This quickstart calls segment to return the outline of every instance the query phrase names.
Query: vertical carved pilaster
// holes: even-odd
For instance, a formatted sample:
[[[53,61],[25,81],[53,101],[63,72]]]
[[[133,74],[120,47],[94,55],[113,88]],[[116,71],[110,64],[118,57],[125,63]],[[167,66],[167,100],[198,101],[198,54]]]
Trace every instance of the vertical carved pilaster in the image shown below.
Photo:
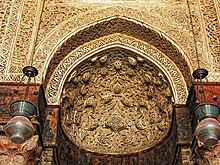
[[[180,106],[175,108],[176,110],[177,125],[178,135],[178,142],[180,149],[181,156],[182,162],[185,165],[189,165],[190,163],[190,159],[191,153],[190,144],[192,140],[191,122],[191,118],[190,111],[187,107]]]
[[[190,162],[191,150],[189,146],[190,145],[186,145],[181,147],[182,162],[183,165],[190,165]]]
[[[59,110],[59,107],[55,106],[49,106],[45,109],[47,110],[42,111],[42,119],[40,120],[44,121],[42,123],[42,135],[43,141],[45,148],[41,155],[41,165],[52,165],[53,163],[54,154],[54,150],[56,147],[56,146],[57,126]]]
[[[1,136],[0,139],[0,157],[1,165],[7,165],[11,164],[16,165],[33,165],[37,162],[39,161],[39,156],[41,152],[41,147],[38,146],[38,136],[34,136],[30,139],[25,142],[26,143],[20,144],[16,144],[11,142],[9,138],[5,136]]]
[[[49,149],[45,149],[42,153],[41,158],[41,165],[52,165],[53,163],[53,149],[51,148],[47,148]]]
[[[45,111],[44,110],[42,117],[43,115],[43,126],[42,130],[43,136],[43,140],[46,147],[56,146],[56,139],[57,125],[59,109],[59,107],[53,106],[48,106]]]

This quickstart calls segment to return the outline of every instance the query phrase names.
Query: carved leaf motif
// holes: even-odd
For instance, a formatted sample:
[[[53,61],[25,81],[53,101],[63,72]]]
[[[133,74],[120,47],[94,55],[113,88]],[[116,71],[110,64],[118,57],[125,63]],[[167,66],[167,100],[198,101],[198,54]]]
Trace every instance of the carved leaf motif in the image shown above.
[[[80,89],[80,93],[82,96],[86,95],[88,91],[86,87],[84,86],[83,85]]]
[[[136,125],[137,129],[142,130],[146,129],[146,125],[145,127],[142,120],[144,119],[140,118],[136,121]]]
[[[107,75],[108,71],[108,69],[107,68],[103,68],[100,70],[100,74],[103,76]]]
[[[105,104],[106,104],[112,101],[112,99],[113,99],[111,95],[107,95],[103,97],[103,100]]]
[[[124,97],[121,99],[122,104],[128,107],[132,106],[130,101]]]
[[[76,113],[75,117],[74,118],[75,124],[79,126],[81,125],[81,120],[82,114],[80,113]]]
[[[152,75],[150,73],[146,73],[146,75],[145,73],[143,77],[146,84],[150,84],[152,81]]]
[[[136,66],[137,64],[137,60],[136,59],[132,57],[128,57],[128,59],[129,63],[133,66]]]
[[[88,130],[91,131],[95,130],[99,125],[97,124],[99,123],[92,121],[94,122],[91,122],[89,127]]]
[[[88,106],[95,107],[96,106],[96,102],[94,98],[92,98],[94,97],[87,99],[85,103],[85,107],[90,107]]]
[[[81,141],[85,140],[85,139],[87,135],[86,131],[82,130],[80,130],[79,133],[79,137]]]
[[[118,70],[120,70],[122,67],[122,62],[120,60],[116,60],[114,63],[115,68]]]
[[[121,93],[122,89],[122,88],[121,84],[117,82],[114,86],[113,90],[115,94],[117,94]]]
[[[107,146],[108,147],[112,146],[112,142],[111,144],[110,140],[107,136],[103,135],[99,135],[97,139],[99,144],[101,144],[103,146]]]
[[[164,120],[161,121],[161,122],[157,124],[158,127],[160,131],[164,131],[164,130],[166,126],[165,124],[166,124]]]
[[[73,124],[74,121],[73,120],[70,113],[68,112],[66,112],[66,124],[69,125]]]
[[[131,69],[129,69],[128,72],[127,72],[130,77],[131,77],[135,76],[135,72]]]
[[[107,61],[108,57],[106,54],[104,57],[103,55],[100,59],[100,63],[105,63]]]
[[[137,59],[137,61],[142,62],[144,61],[144,59],[138,56]]]
[[[122,117],[118,114],[114,114],[110,117],[110,121],[106,122],[105,125],[107,128],[111,128],[112,131],[118,132],[124,129],[126,129],[126,123],[124,122]]]
[[[97,55],[95,58],[94,56],[91,60],[92,63],[93,61],[93,63],[97,61],[98,57]]]
[[[91,77],[91,73],[89,72],[87,72],[83,74],[82,78],[83,82],[88,83]]]
[[[133,140],[133,136],[125,136],[123,139],[122,145],[126,145],[131,144]]]

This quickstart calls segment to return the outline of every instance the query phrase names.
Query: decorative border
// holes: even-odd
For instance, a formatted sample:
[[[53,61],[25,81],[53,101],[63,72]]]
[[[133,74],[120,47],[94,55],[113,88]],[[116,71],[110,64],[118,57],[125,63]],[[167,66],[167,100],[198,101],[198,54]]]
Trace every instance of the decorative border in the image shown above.
[[[167,77],[171,85],[174,96],[174,100],[175,104],[185,104],[187,97],[188,93],[186,83],[184,79],[182,74],[175,64],[165,55],[155,48],[148,44],[135,38],[122,34],[117,33],[94,40],[81,46],[74,50],[67,56],[63,59],[54,71],[49,81],[48,85],[46,89],[46,96],[48,104],[55,105],[60,103],[62,89],[67,77],[70,73],[78,64],[86,59],[91,56],[105,49],[118,46],[123,48],[128,49],[137,53],[149,60],[161,69]]]
[[[1,44],[0,51],[0,74],[2,74],[2,75],[6,73],[9,67],[8,65],[10,64],[11,60],[12,52],[17,35],[17,31],[19,27],[20,23],[20,17],[22,9],[23,0],[14,0],[10,2],[3,2],[6,3],[4,4],[9,3],[10,6],[9,9],[10,10],[7,21],[7,25],[5,29],[4,34],[0,34],[1,35],[3,35],[2,46]],[[5,76],[0,76],[3,77]],[[3,79],[4,81],[4,78]]]
[[[126,19],[130,20],[151,28],[163,35],[176,46],[183,55],[188,64],[191,71],[196,70],[196,56],[194,48],[195,47],[191,33],[181,29],[164,19],[163,15],[155,15],[153,12],[149,13],[148,11],[139,9],[133,9],[129,7],[121,6],[116,6],[112,7],[101,7],[85,13],[74,16],[60,24],[49,33],[36,47],[36,51],[34,57],[34,61],[33,65],[39,69],[39,75],[37,79],[38,84],[42,82],[42,78],[44,78],[47,70],[48,64],[54,53],[58,49],[60,45],[76,32],[86,27],[102,21],[110,19],[114,17]],[[14,69],[10,67],[17,67],[17,65],[11,65],[11,60],[9,59],[12,43],[16,41],[14,41],[15,31],[17,26],[15,26],[17,16],[16,16],[22,1],[13,0],[13,7],[11,8],[9,20],[10,24],[8,24],[7,29],[5,34],[10,34],[8,35],[4,35],[4,39],[2,45],[0,73],[3,73],[0,77],[0,81],[5,82],[11,82],[15,81],[21,77],[22,73],[19,72],[15,73],[14,71],[10,73],[6,71],[10,69],[12,70]],[[214,76],[218,73],[215,73],[213,68],[209,70],[210,72],[210,77],[209,81],[220,81],[218,76]],[[204,63],[204,67],[210,68],[208,56],[203,54],[200,60]],[[18,61],[20,57],[18,58],[13,55],[13,60],[15,57]],[[217,58],[213,57],[212,57],[215,62]],[[193,3],[189,6],[197,5]],[[152,25],[147,24],[151,21]],[[194,9],[198,12],[198,8]],[[211,63],[218,64],[216,63],[211,61]],[[22,58],[26,58],[23,55]]]
[[[35,67],[39,68],[40,72],[38,73],[43,77],[45,77],[49,63],[53,55],[59,48],[68,38],[72,36],[77,32],[84,29],[86,27],[91,26],[98,23],[116,18],[120,18],[129,20],[138,24],[143,25],[154,30],[158,33],[162,35],[174,45],[175,45],[182,54],[187,62],[191,71],[192,71],[197,67],[196,64],[197,58],[194,49],[195,49],[193,37],[188,33],[182,30],[177,27],[173,26],[163,18],[156,15],[156,16],[146,12],[139,9],[133,9],[128,7],[122,6],[117,6],[113,7],[100,8],[98,11],[96,10],[73,17],[65,21],[60,24],[55,28],[37,45],[36,50],[34,57],[33,63]],[[147,24],[149,22],[153,25]],[[203,61],[207,61],[205,58]]]

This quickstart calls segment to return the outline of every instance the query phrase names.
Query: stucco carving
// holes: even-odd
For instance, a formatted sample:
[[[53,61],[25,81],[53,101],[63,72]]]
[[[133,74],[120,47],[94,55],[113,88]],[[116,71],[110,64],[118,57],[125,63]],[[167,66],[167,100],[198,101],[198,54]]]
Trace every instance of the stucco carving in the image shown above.
[[[3,7],[1,17],[1,43],[0,48],[1,58],[0,67],[1,75],[0,80],[5,82],[10,81],[15,81],[22,76],[20,72],[23,66],[30,63],[31,57],[34,51],[34,47],[36,36],[38,45],[34,60],[37,67],[41,71],[37,81],[41,82],[45,75],[49,60],[53,57],[54,50],[58,49],[61,43],[79,30],[87,26],[92,25],[96,22],[113,17],[123,17],[132,19],[152,28],[170,38],[173,42],[183,53],[191,71],[197,67],[196,62],[196,51],[193,37],[195,37],[198,52],[202,67],[206,67],[210,72],[209,81],[219,81],[217,74],[219,70],[219,32],[219,1],[215,0],[199,1],[177,1],[173,0],[169,1],[158,1],[155,3],[151,0],[138,7],[141,2],[135,5],[126,5],[126,3],[119,5],[107,5],[85,6],[75,7],[60,0],[41,0],[37,1],[33,0],[11,1],[6,0],[1,2]],[[191,24],[192,24],[196,35],[192,34]],[[43,12],[40,22],[39,20],[41,11]],[[44,1],[44,9],[41,8]],[[38,26],[41,26],[38,33]],[[192,22],[189,20],[192,16]]]
[[[57,151],[60,165],[61,164],[72,164],[73,161],[77,164],[104,164],[109,163],[107,164],[112,164],[133,165],[131,164],[144,165],[149,164],[149,163],[153,165],[170,165],[176,162],[174,159],[179,159],[179,157],[176,157],[180,154],[180,150],[176,150],[177,146],[177,143],[176,128],[171,126],[172,127],[167,137],[164,138],[162,142],[157,145],[156,145],[150,149],[145,150],[141,152],[138,152],[126,155],[108,155],[94,152],[90,152],[83,149],[81,149],[70,140],[65,134],[59,126],[58,129],[58,138],[59,138],[57,146]]]
[[[9,64],[11,53],[12,48],[13,50],[13,43],[16,37],[16,30],[18,25],[19,19],[20,5],[21,7],[22,2],[21,0],[9,1],[11,0],[7,0],[5,1],[1,1],[0,3],[2,7],[1,11],[4,13],[2,14],[0,20],[2,24],[0,26],[1,31],[0,36],[1,37],[0,42],[1,42],[0,49],[0,72],[4,81],[5,77],[3,76],[7,69],[7,64]]]
[[[151,61],[156,65],[163,70],[168,78],[173,90],[175,103],[180,104],[184,104],[186,100],[187,96],[187,90],[186,83],[182,75],[182,74],[169,58],[158,50],[146,43],[136,39],[135,38],[120,34],[111,34],[113,35],[106,36],[83,45],[80,47],[72,51],[58,66],[54,71],[48,84],[46,91],[46,97],[49,104],[59,104],[61,92],[62,92],[63,84],[71,70],[80,62],[84,60],[90,56],[104,49],[117,46],[127,49],[131,50],[140,54]]]
[[[41,147],[38,147],[38,136],[34,136],[23,144],[15,144],[11,142],[9,138],[5,136],[1,136],[0,139],[0,156],[1,164],[4,165],[10,165],[8,164],[19,165],[24,164],[33,165],[38,162],[39,162],[39,158],[41,151]]]
[[[207,39],[206,45],[207,44],[209,48],[209,55],[213,60],[213,64],[211,65],[212,69],[212,71],[216,72],[220,72],[220,33],[220,29],[219,4],[220,3],[215,0],[198,0],[200,4],[200,8],[202,15],[202,17],[204,24],[203,23],[206,32],[205,32]]]
[[[35,41],[37,34],[37,29],[39,22],[39,17],[41,12],[42,0],[16,0],[12,1],[1,1],[3,8],[0,10],[3,12],[1,20],[3,23],[0,27],[2,33],[0,35],[2,39],[1,42],[0,52],[1,56],[0,65],[0,70],[2,74],[0,81],[14,81],[22,76],[22,68],[26,65],[30,64],[31,59],[34,53]]]
[[[41,68],[43,73],[43,77],[45,77],[47,66],[56,50],[60,48],[63,43],[80,30],[82,30],[87,27],[106,21],[110,19],[119,18],[126,19],[135,22],[140,25],[147,26],[153,29],[157,32],[162,35],[174,45],[177,47],[184,57],[192,71],[193,66],[196,67],[196,57],[194,49],[195,49],[194,42],[193,38],[188,30],[189,27],[180,29],[180,28],[176,26],[171,26],[170,21],[164,21],[164,14],[162,18],[162,16],[149,14],[147,11],[139,9],[133,9],[128,7],[116,6],[115,7],[99,8],[98,11],[96,10],[89,12],[83,14],[79,16],[75,16],[61,23],[53,30],[43,39],[39,43],[36,49],[34,60],[34,64],[37,68]],[[148,24],[147,25],[148,21],[152,23],[152,25]],[[170,16],[170,13],[165,14]],[[181,30],[183,29],[187,29],[186,31]],[[145,21],[145,24],[141,23]],[[182,24],[185,25],[184,21]],[[187,58],[190,57],[190,60]]]
[[[165,76],[155,65],[132,52],[121,48],[110,48],[99,53],[83,62],[74,70],[70,74],[69,80],[65,84],[63,96],[61,122],[66,135],[77,145],[85,149],[101,153],[116,154],[124,154],[137,152],[152,147],[166,136],[169,130],[172,117],[172,92],[168,81]]]

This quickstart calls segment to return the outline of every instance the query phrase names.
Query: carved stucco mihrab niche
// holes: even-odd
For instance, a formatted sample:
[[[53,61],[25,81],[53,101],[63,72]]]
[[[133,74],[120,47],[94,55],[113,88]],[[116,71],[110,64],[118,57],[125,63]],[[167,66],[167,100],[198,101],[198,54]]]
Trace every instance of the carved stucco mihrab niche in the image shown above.
[[[100,52],[78,65],[70,74],[65,84],[61,103],[62,109],[61,119],[62,127],[67,136],[77,145],[87,150],[101,153],[118,154],[124,154],[137,152],[149,148],[153,146],[164,138],[169,130],[172,116],[173,105],[172,100],[172,93],[171,88],[167,79],[159,69],[149,61],[130,51],[120,48],[112,48]]]
[[[60,104],[60,97],[63,87],[63,85],[69,73],[76,65],[90,56],[102,50],[110,47],[114,47],[118,46],[138,53],[148,59],[164,71],[172,87],[174,98],[175,104],[185,104],[187,96],[188,95],[186,82],[189,82],[184,80],[183,74],[174,63],[174,62],[170,60],[167,56],[152,46],[135,38],[126,35],[118,34],[119,33],[103,37],[90,42],[83,45],[69,53],[59,64],[53,72],[52,76],[51,76],[46,89],[46,96],[48,104]],[[189,76],[188,79],[189,81]]]

